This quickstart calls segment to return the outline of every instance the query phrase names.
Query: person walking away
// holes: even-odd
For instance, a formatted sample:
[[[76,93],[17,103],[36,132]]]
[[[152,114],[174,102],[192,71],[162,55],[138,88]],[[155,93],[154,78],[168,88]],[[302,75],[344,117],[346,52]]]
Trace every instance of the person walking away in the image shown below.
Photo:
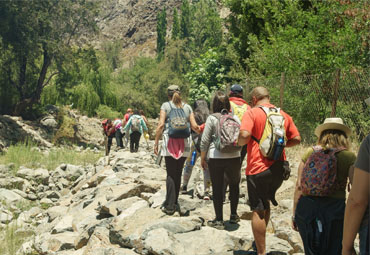
[[[349,139],[351,131],[348,127],[344,125],[342,118],[327,118],[324,122],[315,129],[315,134],[318,138],[317,144],[306,151],[298,168],[298,175],[295,189],[294,198],[292,223],[293,229],[298,230],[303,242],[305,253],[309,255],[341,254],[342,246],[341,246],[345,205],[346,187],[350,169],[354,163],[356,158],[355,154],[349,151],[350,144]]]
[[[149,123],[145,115],[143,110],[138,111],[140,112],[140,115],[143,119],[148,129],[148,131],[144,131],[143,135],[147,145],[147,149],[149,149],[149,142],[148,144],[149,137],[149,133],[148,133],[150,128]]]
[[[124,116],[123,121],[124,121],[123,125],[126,126],[127,122],[128,124],[129,119],[131,116],[133,112],[131,108],[128,108],[125,115]],[[129,140],[130,136],[129,132],[126,132],[124,136],[125,143],[125,147],[127,147]]]
[[[171,215],[175,213],[176,209],[179,209],[178,200],[179,193],[181,182],[181,175],[185,160],[190,154],[190,144],[191,140],[190,135],[190,126],[195,132],[199,133],[199,127],[196,123],[192,109],[189,105],[183,102],[180,95],[180,88],[176,85],[170,85],[167,90],[168,99],[169,101],[162,104],[160,111],[160,117],[156,132],[154,148],[154,153],[158,156],[159,148],[159,140],[162,134],[163,134],[161,154],[165,158],[165,162],[167,174],[166,185],[166,198],[162,206],[162,211],[167,214]]]
[[[187,158],[183,172],[183,183],[181,189],[181,193],[186,194],[187,192],[187,188],[192,172],[194,166],[200,154],[201,134],[197,134],[196,132],[192,131],[192,138],[193,142],[191,144],[191,155]],[[203,99],[195,100],[194,107],[194,115],[196,123],[200,126],[204,128],[204,125],[209,115],[209,111],[207,102]],[[203,177],[204,189],[203,200],[210,200],[210,189],[211,183],[209,169],[203,169]]]
[[[131,153],[136,152],[138,152],[139,144],[140,139],[143,132],[147,132],[148,130],[146,125],[138,110],[135,110],[132,115],[129,119],[124,129],[127,133],[130,133],[130,151]]]
[[[124,148],[122,139],[123,135],[123,121],[120,119],[115,119],[113,123],[115,136],[117,145],[117,149],[122,149]]]
[[[223,212],[223,200],[224,174],[228,177],[230,189],[230,223],[236,223],[240,220],[237,214],[237,210],[239,198],[240,168],[240,153],[241,147],[236,145],[238,139],[240,126],[240,121],[237,116],[230,113],[230,104],[228,96],[225,93],[217,91],[212,102],[212,109],[213,113],[207,118],[202,136],[201,145],[201,164],[204,169],[209,168],[212,183],[213,201],[215,213],[215,219],[207,222],[208,225],[217,229],[224,229]],[[228,144],[224,143],[224,138],[223,133],[234,140],[228,140]],[[209,160],[207,164],[207,157]]]
[[[110,132],[111,129],[112,131],[113,124],[111,119],[106,119],[102,121],[103,133],[104,137],[105,151],[105,155],[108,156],[109,154],[112,143],[112,140],[115,134],[114,132]]]
[[[266,246],[266,230],[270,217],[270,200],[276,207],[275,193],[287,176],[289,166],[286,157],[284,147],[291,147],[300,143],[301,139],[299,132],[290,116],[270,103],[270,98],[268,90],[263,87],[256,87],[251,91],[252,109],[246,112],[243,116],[240,132],[239,141],[240,146],[247,144],[247,166],[246,170],[248,195],[252,212],[252,228],[258,255],[265,254]],[[276,119],[276,124],[282,125],[275,128],[277,133],[269,133],[269,128],[265,129],[269,124],[271,118]],[[279,135],[279,144],[273,143],[271,138],[278,138]]]
[[[354,171],[353,184],[349,194],[345,211],[343,232],[342,251],[342,255],[351,255],[356,254],[354,250],[354,242],[357,232],[359,232],[360,246],[359,244],[360,255],[369,255],[369,197],[369,182],[370,178],[369,174],[370,164],[370,134],[363,140],[358,153]]]
[[[244,99],[243,92],[243,87],[238,84],[233,84],[230,89],[229,96],[230,104],[232,113],[238,116],[239,120],[241,121],[243,116],[246,111],[251,109],[251,108]],[[241,152],[241,157],[240,168],[241,168],[247,153],[247,144],[246,144],[242,147]],[[227,178],[225,174],[224,187],[224,200],[225,202],[225,198],[228,184],[229,183]]]

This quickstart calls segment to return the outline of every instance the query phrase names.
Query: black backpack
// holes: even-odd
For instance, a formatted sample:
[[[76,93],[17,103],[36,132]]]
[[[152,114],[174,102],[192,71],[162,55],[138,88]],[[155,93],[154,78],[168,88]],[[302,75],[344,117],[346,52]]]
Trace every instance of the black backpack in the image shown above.
[[[168,102],[170,106],[171,109],[169,113],[167,118],[168,126],[168,133],[169,137],[174,138],[188,138],[190,135],[190,124],[188,120],[187,119],[185,112],[183,108],[174,108],[172,107],[170,102]]]

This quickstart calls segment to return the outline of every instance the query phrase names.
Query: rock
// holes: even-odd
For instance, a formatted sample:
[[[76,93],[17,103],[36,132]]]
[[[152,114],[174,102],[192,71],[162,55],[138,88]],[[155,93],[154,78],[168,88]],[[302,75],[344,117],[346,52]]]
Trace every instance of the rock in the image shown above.
[[[43,197],[40,201],[40,204],[42,204],[47,207],[53,205],[53,202],[49,199],[44,197],[44,199]]]
[[[100,212],[101,215],[106,214],[108,214],[112,216],[117,216],[121,214],[124,211],[132,206],[136,203],[140,201],[143,201],[140,203],[144,205],[146,204],[147,206],[147,202],[142,199],[138,197],[134,196],[126,199],[115,201],[116,200],[112,200],[107,203],[101,207]]]
[[[166,192],[165,190],[161,189],[152,196],[149,200],[149,202],[152,208],[156,208],[161,206],[165,200]]]
[[[75,248],[74,245],[74,241],[78,234],[73,232],[64,232],[66,233],[54,234],[56,235],[51,235],[49,239],[45,240],[47,244],[47,248],[48,252],[53,252],[65,250],[70,250]]]
[[[68,208],[65,206],[56,206],[49,208],[46,213],[48,217],[48,221],[50,222],[54,221],[54,219],[58,218],[58,217],[66,215],[67,213]]]
[[[13,216],[11,212],[7,210],[3,209],[0,209],[0,222],[5,224],[8,223],[13,220]]]
[[[46,193],[46,197],[50,199],[58,199],[62,196],[61,195],[59,192],[55,191],[47,191]]]
[[[49,129],[54,129],[58,127],[58,124],[54,117],[51,115],[45,117],[40,120],[41,125],[42,125]]]
[[[29,180],[33,180],[37,182],[38,183],[48,184],[49,174],[48,170],[40,168],[39,168],[35,170],[23,167],[20,167],[16,174],[19,177],[24,178]]]
[[[69,215],[66,215],[61,219],[53,229],[52,232],[52,234],[55,234],[67,232],[72,232],[73,230],[72,224],[73,220],[73,216]]]
[[[2,201],[7,204],[24,203],[27,201],[21,196],[15,192],[14,191],[0,188],[0,201]]]
[[[74,181],[76,180],[85,173],[85,169],[81,166],[77,166],[69,164],[68,163],[65,170],[66,172],[66,178],[70,181]]]

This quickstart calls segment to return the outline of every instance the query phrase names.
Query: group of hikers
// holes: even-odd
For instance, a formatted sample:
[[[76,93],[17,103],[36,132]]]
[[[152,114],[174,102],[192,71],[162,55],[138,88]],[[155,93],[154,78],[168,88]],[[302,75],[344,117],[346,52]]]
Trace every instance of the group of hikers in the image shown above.
[[[243,88],[237,84],[233,84],[228,94],[221,91],[216,91],[209,110],[206,100],[197,100],[193,108],[182,100],[179,86],[173,84],[167,88],[168,101],[162,104],[154,144],[154,154],[164,157],[167,175],[166,184],[166,198],[161,208],[164,213],[171,215],[177,211],[181,212],[178,201],[179,193],[186,193],[188,184],[194,164],[200,155],[204,176],[204,199],[211,199],[211,186],[215,217],[206,224],[217,229],[224,229],[223,206],[227,185],[229,188],[230,212],[229,224],[237,224],[240,220],[237,211],[240,190],[241,170],[245,156],[247,156],[246,174],[247,178],[248,202],[253,213],[251,222],[255,242],[254,246],[258,254],[266,254],[266,230],[270,217],[270,202],[276,207],[275,192],[290,175],[289,163],[286,159],[285,148],[300,144],[301,138],[299,132],[291,116],[271,103],[268,90],[264,87],[255,87],[250,94],[250,107],[243,98]],[[317,144],[306,151],[300,161],[293,201],[292,228],[298,230],[303,242],[305,254],[355,254],[354,243],[356,235],[360,234],[360,254],[369,254],[369,237],[368,218],[370,134],[362,143],[357,157],[350,149],[350,128],[346,126],[341,118],[328,118],[313,131],[318,138]],[[352,184],[349,196],[346,206],[346,189],[348,178]],[[146,130],[145,120],[141,127]],[[131,122],[126,122],[125,131]]]
[[[126,148],[130,140],[130,152],[137,152],[139,147],[139,143],[142,133],[146,141],[149,139],[148,130],[148,121],[144,114],[143,110],[133,110],[129,107],[122,120],[118,118],[113,121],[110,119],[106,119],[102,121],[103,132],[106,141],[105,143],[106,155],[108,155],[110,151],[112,145],[112,141],[115,136],[117,149],[121,149]],[[124,146],[123,139],[126,142]]]

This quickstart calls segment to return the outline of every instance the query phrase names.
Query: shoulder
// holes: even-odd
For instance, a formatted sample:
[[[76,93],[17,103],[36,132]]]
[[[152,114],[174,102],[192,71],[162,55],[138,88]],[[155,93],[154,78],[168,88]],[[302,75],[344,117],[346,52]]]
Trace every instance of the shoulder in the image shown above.
[[[309,147],[311,148],[307,148],[301,158],[303,162],[306,162],[307,160],[313,152],[313,147]]]
[[[190,105],[186,103],[184,103],[183,108],[191,112],[193,111]]]
[[[337,153],[338,158],[345,160],[346,162],[350,162],[354,163],[356,159],[356,157],[355,153],[352,152],[348,150],[344,150]]]

